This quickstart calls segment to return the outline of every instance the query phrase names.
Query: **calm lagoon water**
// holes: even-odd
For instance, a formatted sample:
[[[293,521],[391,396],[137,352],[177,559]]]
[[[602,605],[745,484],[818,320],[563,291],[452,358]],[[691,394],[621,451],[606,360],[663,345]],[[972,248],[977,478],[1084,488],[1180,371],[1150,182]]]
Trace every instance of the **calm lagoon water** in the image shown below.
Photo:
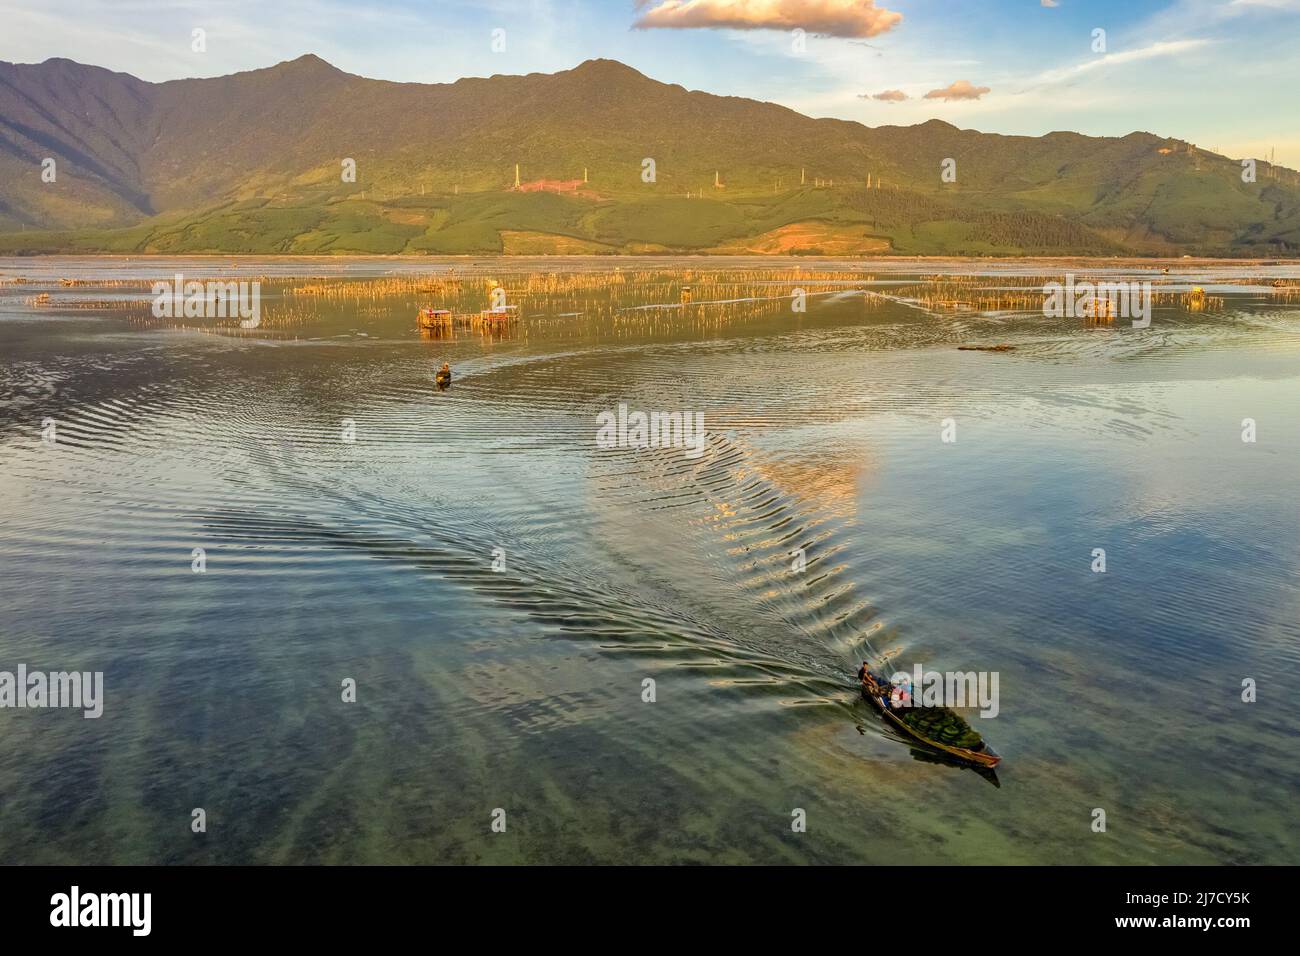
[[[1300,297],[1274,288],[1295,266],[1107,267],[1163,291],[1149,330],[1049,319],[1014,297],[1066,272],[1057,264],[683,260],[419,261],[0,259],[0,306],[0,668],[104,671],[105,711],[97,721],[70,710],[0,710],[0,863],[1298,863],[1300,599]],[[972,720],[1005,758],[996,780],[928,758],[888,733],[856,693],[852,672],[870,649],[896,648],[903,665],[999,673],[999,716]],[[249,332],[222,321],[153,319],[145,281],[174,275],[261,277],[263,324]],[[625,401],[632,410],[701,411],[709,435],[704,454],[597,448],[597,416]],[[422,337],[414,327],[419,306],[480,310],[498,282],[523,316],[508,332]],[[1195,284],[1216,297],[1200,312],[1176,300]],[[443,360],[456,376],[446,392],[431,381]],[[1014,344],[1010,353],[959,351],[957,345]],[[806,313],[791,310],[793,287],[809,290]],[[208,832],[190,832],[194,807],[206,809]],[[1243,679],[1257,682],[1258,702],[1241,701]],[[341,701],[343,679],[357,681],[356,703]],[[507,832],[491,832],[494,809],[506,810]],[[807,571],[791,571],[793,548],[806,551]],[[1094,808],[1106,810],[1107,832],[1092,832]],[[193,573],[193,548],[206,550],[206,572]],[[57,441],[41,441],[42,420],[55,420]],[[791,831],[794,809],[806,811],[807,832]]]

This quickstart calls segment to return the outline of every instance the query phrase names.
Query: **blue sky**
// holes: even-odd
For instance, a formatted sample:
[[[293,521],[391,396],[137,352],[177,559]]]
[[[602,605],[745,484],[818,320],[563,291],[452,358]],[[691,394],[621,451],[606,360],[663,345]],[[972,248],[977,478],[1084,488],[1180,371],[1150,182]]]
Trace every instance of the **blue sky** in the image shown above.
[[[158,80],[256,69],[312,51],[351,73],[398,81],[447,82],[468,75],[561,71],[596,56],[621,60],[653,78],[711,92],[775,101],[814,116],[834,116],[873,125],[918,123],[933,117],[984,131],[1038,135],[1058,128],[1115,136],[1139,129],[1182,138],[1236,156],[1261,156],[1275,146],[1279,163],[1300,168],[1300,0],[1057,0],[1054,7],[1037,0],[586,0],[189,0],[0,0],[0,59],[26,63],[62,56]],[[944,99],[932,94],[961,81],[980,94]],[[192,52],[191,32],[206,29],[207,52]],[[796,50],[792,24],[806,22],[805,46]],[[494,29],[505,30],[505,50],[491,49]],[[1094,51],[1094,29],[1105,29],[1105,52]],[[661,26],[634,29],[640,17]],[[892,101],[871,98],[889,90]]]

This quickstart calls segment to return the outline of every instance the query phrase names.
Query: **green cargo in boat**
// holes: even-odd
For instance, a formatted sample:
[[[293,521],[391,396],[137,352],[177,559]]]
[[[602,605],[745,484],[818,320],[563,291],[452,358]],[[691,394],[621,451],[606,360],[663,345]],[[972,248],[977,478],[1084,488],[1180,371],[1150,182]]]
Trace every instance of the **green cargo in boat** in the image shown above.
[[[907,707],[897,708],[889,706],[890,685],[864,669],[861,679],[862,693],[882,715],[886,721],[911,738],[962,761],[986,768],[996,767],[1002,759],[962,717],[945,707]]]

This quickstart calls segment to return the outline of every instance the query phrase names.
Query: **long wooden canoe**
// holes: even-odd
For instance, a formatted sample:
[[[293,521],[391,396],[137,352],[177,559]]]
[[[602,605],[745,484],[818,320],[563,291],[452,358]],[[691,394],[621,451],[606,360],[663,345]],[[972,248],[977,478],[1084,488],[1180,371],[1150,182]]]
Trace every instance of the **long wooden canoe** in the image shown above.
[[[910,726],[888,705],[890,690],[889,685],[877,679],[868,671],[862,679],[862,693],[882,715],[885,720],[905,735],[956,759],[970,763],[978,767],[993,768],[1000,763],[1001,757],[983,740],[976,749],[952,746],[926,737]]]

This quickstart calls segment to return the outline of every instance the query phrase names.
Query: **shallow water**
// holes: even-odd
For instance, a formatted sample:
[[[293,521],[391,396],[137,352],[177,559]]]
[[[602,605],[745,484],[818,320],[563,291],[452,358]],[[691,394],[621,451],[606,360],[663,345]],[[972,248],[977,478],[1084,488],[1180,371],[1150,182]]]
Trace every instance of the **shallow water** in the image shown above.
[[[1266,284],[1297,267],[1069,265],[1070,271],[1148,278],[1173,295],[1199,284],[1218,299],[1202,313],[1162,301],[1148,330],[1044,318],[1040,311],[939,308],[926,301],[927,276],[1035,292],[1068,267],[1044,263],[649,261],[298,260],[0,259],[0,314],[0,668],[104,671],[104,717],[86,721],[78,711],[0,709],[0,862],[593,862],[1300,863],[1294,824],[1300,706],[1291,694],[1300,661],[1300,303]],[[999,673],[1000,714],[971,720],[1005,758],[996,782],[914,751],[887,731],[856,693],[852,675],[862,657],[889,647],[906,666]],[[153,319],[143,281],[180,273],[261,278],[263,323],[249,332],[222,321]],[[631,409],[702,412],[708,434],[704,451],[599,449],[596,416],[625,402]],[[504,333],[421,337],[413,317],[424,304],[478,311],[497,282],[524,317]],[[458,278],[435,294],[396,288],[402,276]],[[430,380],[444,359],[456,374],[447,392]],[[353,292],[303,293],[328,275]],[[1007,353],[957,351],[958,344],[1015,344]],[[1258,682],[1258,703],[1241,702],[1242,679]],[[194,807],[207,810],[207,833],[190,832]],[[791,311],[793,287],[808,290],[807,312]],[[391,277],[393,288],[360,292],[368,277]],[[341,701],[343,679],[357,681],[356,703]],[[1242,419],[1256,420],[1257,441],[1242,442]],[[1093,549],[1105,548],[1107,572],[1093,573]],[[206,572],[193,573],[193,548],[206,550]],[[791,831],[794,809],[806,811],[807,832]]]

